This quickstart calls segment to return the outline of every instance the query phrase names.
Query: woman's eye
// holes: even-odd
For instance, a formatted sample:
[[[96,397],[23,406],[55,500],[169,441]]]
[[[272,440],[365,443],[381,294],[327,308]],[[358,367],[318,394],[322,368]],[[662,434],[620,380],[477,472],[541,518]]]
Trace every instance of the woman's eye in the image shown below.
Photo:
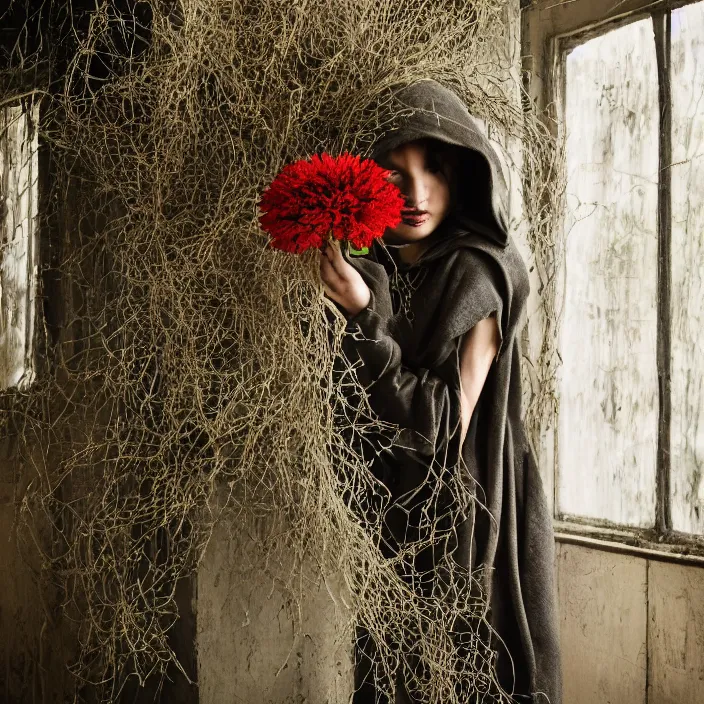
[[[400,177],[400,173],[398,171],[392,170],[390,168],[389,172],[388,177],[387,175],[388,180],[396,180]]]

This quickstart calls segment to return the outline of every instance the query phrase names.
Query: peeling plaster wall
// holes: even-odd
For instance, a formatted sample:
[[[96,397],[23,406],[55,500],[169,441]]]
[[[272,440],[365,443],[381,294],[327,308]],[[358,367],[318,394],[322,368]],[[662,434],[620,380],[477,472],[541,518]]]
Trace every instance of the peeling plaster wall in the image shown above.
[[[200,704],[234,704],[242,702],[256,704],[347,704],[353,688],[352,659],[353,638],[339,585],[333,579],[324,584],[306,585],[299,612],[295,603],[267,571],[253,539],[245,533],[236,533],[241,529],[224,519],[213,535],[198,576],[197,628]]]

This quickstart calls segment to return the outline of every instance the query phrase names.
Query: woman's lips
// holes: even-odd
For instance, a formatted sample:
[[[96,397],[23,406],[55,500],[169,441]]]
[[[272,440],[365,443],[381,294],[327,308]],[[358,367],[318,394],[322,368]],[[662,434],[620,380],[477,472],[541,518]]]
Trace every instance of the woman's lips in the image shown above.
[[[423,224],[430,218],[430,214],[424,213],[425,214],[411,215],[404,215],[402,220],[404,224],[414,227],[417,227]]]

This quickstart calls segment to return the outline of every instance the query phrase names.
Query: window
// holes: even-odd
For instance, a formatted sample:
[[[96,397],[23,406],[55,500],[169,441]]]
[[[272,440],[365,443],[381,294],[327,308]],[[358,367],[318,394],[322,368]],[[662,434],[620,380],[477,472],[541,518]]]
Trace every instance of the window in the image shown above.
[[[560,332],[557,344],[562,363],[556,382],[555,452],[543,469],[554,474],[554,513],[561,529],[578,531],[589,526],[654,543],[686,543],[695,550],[704,535],[704,3],[620,2],[620,16],[612,16],[614,3],[582,3],[567,19],[565,3],[535,3],[523,31],[533,45],[531,70],[539,77],[531,93],[541,92],[544,105],[554,100],[565,146],[566,204],[561,261]],[[541,31],[552,39],[542,43]]]
[[[38,266],[37,207],[38,195],[38,140],[36,127],[38,118],[38,103],[29,101],[21,105],[0,108],[0,321],[0,389],[30,384],[34,374],[34,347],[35,307]]]

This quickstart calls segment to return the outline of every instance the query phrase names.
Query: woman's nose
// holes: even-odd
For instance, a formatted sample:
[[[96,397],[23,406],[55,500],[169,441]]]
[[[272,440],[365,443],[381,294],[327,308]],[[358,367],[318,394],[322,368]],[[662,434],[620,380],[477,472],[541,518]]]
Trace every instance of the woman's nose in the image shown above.
[[[418,208],[426,202],[428,198],[428,187],[423,178],[413,178],[409,180],[407,188],[407,198],[413,206]]]

